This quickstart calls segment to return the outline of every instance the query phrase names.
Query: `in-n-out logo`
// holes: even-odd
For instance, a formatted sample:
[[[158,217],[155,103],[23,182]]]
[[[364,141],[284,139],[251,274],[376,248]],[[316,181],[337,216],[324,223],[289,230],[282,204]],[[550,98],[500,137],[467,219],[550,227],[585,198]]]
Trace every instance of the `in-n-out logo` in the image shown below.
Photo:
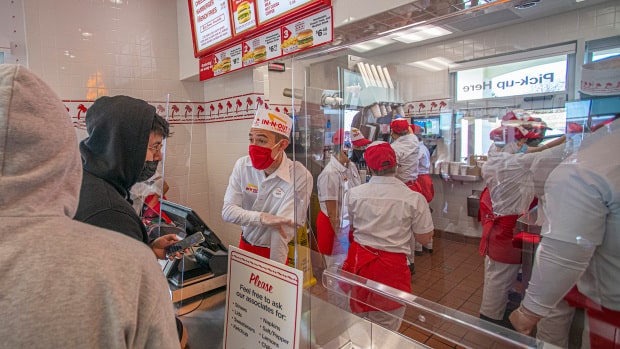
[[[566,91],[566,56],[561,60],[557,60],[547,63],[539,64],[539,60],[509,64],[485,68],[479,68],[457,72],[457,101],[524,95]]]

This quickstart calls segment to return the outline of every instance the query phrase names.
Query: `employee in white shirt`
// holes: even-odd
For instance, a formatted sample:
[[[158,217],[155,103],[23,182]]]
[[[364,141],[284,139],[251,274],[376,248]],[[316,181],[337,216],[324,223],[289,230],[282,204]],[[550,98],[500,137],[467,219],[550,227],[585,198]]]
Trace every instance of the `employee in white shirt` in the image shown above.
[[[345,130],[341,129],[334,134],[332,141],[332,154],[330,160],[317,179],[317,185],[320,208],[316,222],[318,251],[325,256],[326,267],[341,263],[344,259],[348,250],[349,220],[347,207],[344,203],[344,199],[349,189],[361,184],[361,179],[356,165],[348,157],[347,150],[343,145]]]
[[[427,243],[432,237],[434,227],[428,206],[423,196],[410,190],[399,180],[395,178],[397,161],[396,156],[391,146],[385,142],[378,141],[370,144],[365,153],[366,162],[373,175],[369,182],[351,189],[348,196],[348,207],[353,233],[353,241],[350,246],[347,257],[343,266],[344,270],[406,292],[411,293],[411,278],[408,266],[407,256],[412,255],[415,242]],[[400,326],[405,309],[401,304],[354,287],[351,292],[351,311],[393,330],[397,330]]]
[[[414,185],[418,175],[419,141],[410,128],[410,123],[399,115],[397,115],[395,119],[390,123],[391,135],[393,141],[391,145],[396,155],[397,159],[398,167],[396,171],[396,178],[400,180],[408,186],[412,190],[416,190]]]
[[[269,110],[261,109],[256,112],[249,134],[249,155],[241,158],[236,162],[231,175],[224,199],[222,214],[224,221],[240,225],[242,229],[239,247],[243,249],[281,263],[287,263],[288,243],[293,239],[297,225],[303,225],[308,207],[313,184],[311,176],[307,169],[300,163],[289,159],[284,151],[289,144],[289,136],[294,121],[285,114]]]

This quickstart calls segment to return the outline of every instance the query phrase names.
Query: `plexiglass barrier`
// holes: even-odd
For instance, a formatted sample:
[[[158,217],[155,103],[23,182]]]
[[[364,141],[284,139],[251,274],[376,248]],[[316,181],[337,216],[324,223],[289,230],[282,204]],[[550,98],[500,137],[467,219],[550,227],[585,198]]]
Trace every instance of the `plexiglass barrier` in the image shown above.
[[[359,302],[372,308],[371,312],[381,313],[387,323],[403,320],[401,326],[410,326],[424,333],[447,345],[465,348],[548,348],[553,347],[534,338],[520,334],[502,327],[425,299],[347,272],[335,266],[325,270],[322,275],[322,282],[328,293],[328,297],[339,300],[333,303],[345,312],[352,302]],[[365,294],[375,298],[387,299],[397,303],[402,307],[404,314],[402,318],[396,317],[376,303],[368,302],[366,297],[355,297],[354,294]],[[411,337],[412,344],[417,342]],[[399,335],[393,331],[394,336]]]

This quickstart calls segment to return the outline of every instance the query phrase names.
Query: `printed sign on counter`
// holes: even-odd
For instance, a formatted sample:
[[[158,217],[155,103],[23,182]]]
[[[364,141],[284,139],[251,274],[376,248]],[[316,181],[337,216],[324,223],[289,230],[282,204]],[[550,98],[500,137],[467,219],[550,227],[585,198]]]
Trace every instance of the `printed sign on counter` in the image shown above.
[[[313,2],[317,0],[257,0],[259,23],[263,23],[288,13],[300,7]]]
[[[194,32],[197,48],[199,52],[231,38],[232,34],[229,6],[228,0],[196,0],[191,2],[191,6],[193,16]]]
[[[327,9],[316,14],[305,18],[296,22],[287,25],[282,28],[282,42],[281,46],[284,54],[289,54],[294,52],[323,44],[332,41],[333,34],[332,27],[332,21],[331,10]]]
[[[224,342],[224,349],[251,348],[297,348],[299,341],[301,314],[301,300],[303,285],[303,275],[302,271],[270,260],[234,247],[229,246],[229,255]]]
[[[232,5],[234,28],[235,35],[236,35],[247,30],[253,29],[257,27],[256,18],[256,8],[254,0],[233,0]]]

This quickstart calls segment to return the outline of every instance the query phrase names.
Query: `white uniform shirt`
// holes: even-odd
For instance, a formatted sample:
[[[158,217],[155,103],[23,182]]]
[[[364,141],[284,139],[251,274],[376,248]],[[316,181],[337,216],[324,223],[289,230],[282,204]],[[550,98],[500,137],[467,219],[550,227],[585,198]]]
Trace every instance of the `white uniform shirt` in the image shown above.
[[[494,214],[498,216],[513,215],[523,214],[528,211],[530,205],[534,197],[534,177],[540,178],[536,181],[545,180],[550,171],[532,171],[533,164],[536,163],[542,167],[541,159],[554,157],[549,153],[557,151],[552,148],[540,152],[525,154],[513,154],[506,152],[497,152],[489,154],[487,162],[482,166],[482,176],[490,192]]]
[[[542,228],[543,238],[538,252],[548,251],[543,261],[538,261],[532,275],[532,280],[523,304],[529,309],[539,314],[545,314],[565,293],[576,281],[580,292],[607,308],[620,311],[620,233],[620,161],[620,120],[616,120],[606,129],[602,129],[585,139],[578,151],[570,156],[552,172],[545,186],[546,196],[545,209],[549,223]]]
[[[331,159],[323,170],[319,175],[317,181],[317,186],[320,205],[320,209],[325,215],[329,217],[325,201],[332,200],[336,200],[341,210],[340,218],[341,222],[348,218],[348,214],[347,205],[343,205],[343,198],[350,188],[357,186],[361,184],[361,180],[359,172],[356,166],[353,162],[349,161],[346,167],[342,164],[332,155]]]
[[[425,174],[429,174],[430,172],[430,153],[428,149],[424,144],[423,142],[418,142],[419,148],[419,153],[418,170],[418,174],[420,175]]]
[[[390,252],[401,253],[411,255],[413,251],[411,247],[415,234],[422,234],[431,232],[434,228],[429,208],[424,196],[411,190],[402,182],[394,177],[384,176],[373,176],[368,183],[350,189],[348,197],[349,214],[354,230],[354,238],[359,244]]]
[[[405,183],[416,180],[418,175],[419,142],[416,136],[412,134],[406,134],[408,135],[401,136],[392,142],[391,145],[396,155],[398,166],[396,174],[396,178]]]
[[[253,167],[249,156],[245,156],[237,160],[230,177],[224,200],[222,215],[224,221],[241,225],[244,239],[252,245],[271,248],[271,259],[282,263],[286,261],[288,253],[288,242],[293,239],[296,229],[291,227],[285,228],[286,238],[282,237],[278,229],[260,225],[260,214],[264,212],[292,219],[298,224],[305,224],[306,216],[313,184],[311,175],[301,163],[292,161],[285,156],[278,169],[267,178],[263,170],[258,170]]]

